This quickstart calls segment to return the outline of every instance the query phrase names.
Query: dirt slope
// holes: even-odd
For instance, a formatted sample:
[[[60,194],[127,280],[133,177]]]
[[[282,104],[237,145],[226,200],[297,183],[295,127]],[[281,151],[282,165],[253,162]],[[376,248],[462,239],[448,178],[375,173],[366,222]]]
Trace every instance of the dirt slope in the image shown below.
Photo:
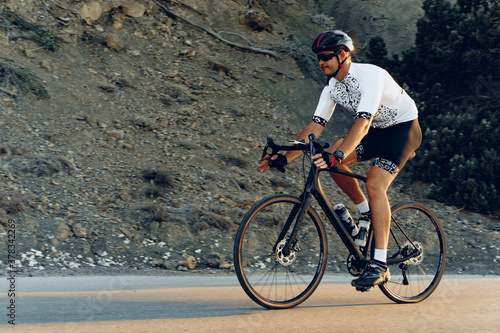
[[[373,2],[360,0],[358,8],[336,1],[299,1],[289,2],[212,0],[160,1],[45,1],[15,0],[1,3],[27,21],[64,40],[54,52],[33,38],[33,29],[22,29],[3,12],[0,33],[0,54],[3,66],[14,63],[27,69],[41,79],[51,98],[41,98],[23,89],[25,83],[11,79],[14,74],[2,74],[0,100],[2,132],[0,146],[1,198],[0,253],[7,253],[9,218],[17,230],[15,243],[18,268],[26,274],[82,274],[148,271],[161,274],[196,264],[196,271],[230,271],[232,259],[232,237],[243,214],[257,199],[275,192],[300,193],[300,163],[295,163],[284,175],[276,173],[259,174],[255,168],[266,136],[284,139],[294,138],[311,116],[323,82],[309,49],[310,39],[339,21],[346,31],[352,26],[353,36],[365,36],[368,28],[361,30],[347,18],[366,17],[369,25],[387,23],[380,33],[406,31],[411,36],[418,13],[402,15],[402,23],[408,30],[397,28],[397,8],[405,9],[412,1]],[[469,214],[426,200],[419,184],[407,185],[402,178],[390,193],[393,202],[412,198],[426,201],[443,220],[450,240],[450,269],[458,272],[499,273],[498,223],[493,219]],[[332,141],[350,125],[350,117],[338,110],[326,136]],[[332,254],[332,271],[344,271],[344,253]],[[327,182],[332,202],[347,201],[332,184]],[[407,46],[398,35],[393,51]],[[382,10],[388,18],[373,20]],[[0,267],[5,268],[9,259],[4,255]]]

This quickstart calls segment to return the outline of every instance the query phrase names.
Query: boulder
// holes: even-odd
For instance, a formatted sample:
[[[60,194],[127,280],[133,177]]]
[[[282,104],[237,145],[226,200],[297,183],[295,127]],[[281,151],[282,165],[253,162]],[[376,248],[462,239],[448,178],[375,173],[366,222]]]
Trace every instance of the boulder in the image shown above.
[[[142,4],[134,3],[130,3],[128,4],[122,5],[122,12],[126,15],[134,18],[138,18],[143,16],[146,10],[146,6]]]

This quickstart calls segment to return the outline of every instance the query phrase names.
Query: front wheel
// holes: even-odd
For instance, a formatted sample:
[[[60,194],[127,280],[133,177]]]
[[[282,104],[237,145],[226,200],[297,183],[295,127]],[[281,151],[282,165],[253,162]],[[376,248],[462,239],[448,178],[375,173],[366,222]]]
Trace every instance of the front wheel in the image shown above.
[[[249,297],[258,304],[270,309],[291,308],[305,301],[314,291],[320,282],[324,272],[327,260],[327,242],[324,227],[317,213],[310,207],[306,213],[289,254],[283,248],[291,233],[295,223],[292,223],[284,238],[278,242],[279,237],[287,221],[293,221],[298,214],[302,201],[298,197],[278,194],[264,199],[253,206],[243,219],[237,232],[234,245],[234,256],[235,270],[240,284]]]
[[[444,272],[446,260],[446,244],[443,230],[437,218],[426,208],[418,204],[410,202],[403,202],[392,207],[391,225],[388,248],[388,263],[391,274],[391,281],[379,286],[383,293],[392,300],[398,303],[414,303],[422,301],[431,295],[438,285]]]

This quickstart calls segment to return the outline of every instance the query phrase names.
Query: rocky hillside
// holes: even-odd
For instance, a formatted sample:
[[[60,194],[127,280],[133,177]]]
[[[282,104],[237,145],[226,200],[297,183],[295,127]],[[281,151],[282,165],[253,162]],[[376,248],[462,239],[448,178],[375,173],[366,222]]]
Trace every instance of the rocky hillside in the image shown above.
[[[4,0],[0,20],[0,139],[0,254],[0,269],[8,266],[8,245],[15,245],[16,265],[25,274],[69,274],[130,273],[139,270],[162,274],[178,270],[209,271],[231,271],[233,235],[243,214],[259,198],[277,192],[300,193],[301,163],[294,163],[284,175],[274,171],[261,175],[256,168],[266,136],[271,136],[284,141],[295,137],[310,117],[323,82],[309,48],[310,41],[320,32],[335,25],[349,32],[360,41],[358,58],[362,59],[366,38],[373,34],[383,34],[385,38],[394,36],[389,51],[395,54],[408,46],[414,33],[414,23],[421,14],[416,1],[311,1],[152,0],[148,1],[102,0],[97,2],[73,0],[44,1],[24,0]],[[442,220],[448,234],[449,252],[449,272],[500,273],[499,223],[494,218],[472,214],[425,199],[425,185],[407,183],[402,176],[394,185],[390,196],[393,202],[409,199],[424,200]],[[325,137],[328,142],[342,135],[352,120],[339,109]],[[344,272],[345,253],[332,251],[330,269]],[[324,179],[333,202],[347,201],[328,179]],[[9,241],[7,233],[15,227],[16,241]],[[336,237],[332,234],[329,239],[335,247]]]

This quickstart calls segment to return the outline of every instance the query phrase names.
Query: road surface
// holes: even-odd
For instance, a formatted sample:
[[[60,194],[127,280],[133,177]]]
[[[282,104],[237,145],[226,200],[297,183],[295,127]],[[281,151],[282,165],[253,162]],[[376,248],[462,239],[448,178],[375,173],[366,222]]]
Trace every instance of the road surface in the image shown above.
[[[497,332],[500,319],[500,277],[458,276],[445,276],[435,293],[422,303],[401,305],[391,302],[377,288],[368,293],[356,292],[350,285],[350,276],[325,275],[322,282],[310,299],[295,308],[286,310],[267,310],[253,303],[242,290],[235,276],[207,276],[194,275],[167,277],[128,276],[116,277],[17,277],[15,281],[10,281],[2,275],[0,302],[2,310],[0,332],[9,332],[12,327],[17,332],[71,332],[259,332],[427,332]],[[16,292],[15,297],[9,297],[8,289],[13,286]],[[12,317],[12,299],[15,305]]]

